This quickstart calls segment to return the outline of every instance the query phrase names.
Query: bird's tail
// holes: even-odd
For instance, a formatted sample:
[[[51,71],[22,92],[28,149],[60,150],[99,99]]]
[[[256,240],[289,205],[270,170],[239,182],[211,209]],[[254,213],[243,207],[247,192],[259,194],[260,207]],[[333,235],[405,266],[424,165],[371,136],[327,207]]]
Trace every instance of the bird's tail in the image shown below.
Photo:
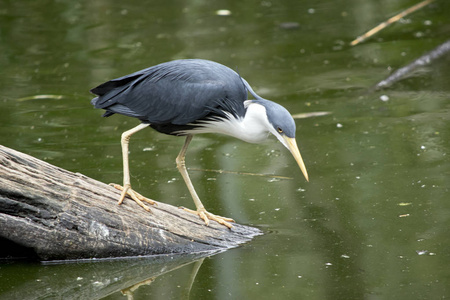
[[[90,103],[92,103],[90,104],[97,108],[96,105],[97,101],[98,103],[99,97],[96,97],[92,99]]]

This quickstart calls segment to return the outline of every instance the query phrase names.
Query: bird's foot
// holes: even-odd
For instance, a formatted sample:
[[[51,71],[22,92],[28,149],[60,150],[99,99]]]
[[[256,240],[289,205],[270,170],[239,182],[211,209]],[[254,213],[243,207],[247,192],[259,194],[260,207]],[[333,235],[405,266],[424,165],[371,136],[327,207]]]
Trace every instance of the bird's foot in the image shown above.
[[[184,210],[190,213],[197,215],[205,222],[206,226],[210,225],[209,224],[209,220],[212,220],[218,222],[218,223],[227,227],[230,229],[232,228],[232,224],[229,223],[231,222],[235,222],[233,219],[219,216],[210,213],[203,208],[204,209],[193,210],[186,208],[183,207],[183,211]]]
[[[123,186],[111,183],[110,185],[119,190],[122,191],[120,198],[118,202],[118,205],[122,204],[123,201],[126,196],[128,196],[133,199],[136,203],[146,210],[146,211],[151,212],[151,210],[144,202],[148,203],[152,205],[157,205],[157,203],[153,200],[149,199],[134,191],[128,183]]]

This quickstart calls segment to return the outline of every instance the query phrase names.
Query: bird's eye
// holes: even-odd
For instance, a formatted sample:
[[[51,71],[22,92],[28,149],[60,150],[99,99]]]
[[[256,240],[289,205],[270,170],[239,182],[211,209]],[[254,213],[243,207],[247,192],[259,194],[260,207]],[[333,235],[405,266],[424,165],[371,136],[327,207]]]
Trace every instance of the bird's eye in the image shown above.
[[[277,127],[278,132],[281,133],[284,131],[279,127]]]

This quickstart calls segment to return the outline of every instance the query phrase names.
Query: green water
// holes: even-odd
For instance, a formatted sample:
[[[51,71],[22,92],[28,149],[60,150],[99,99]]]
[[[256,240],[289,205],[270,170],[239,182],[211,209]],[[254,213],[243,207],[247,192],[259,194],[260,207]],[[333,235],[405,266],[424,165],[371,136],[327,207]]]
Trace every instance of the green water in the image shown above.
[[[186,157],[193,182],[205,206],[210,211],[262,229],[266,234],[241,247],[206,258],[201,265],[182,260],[179,267],[157,268],[152,259],[48,265],[16,263],[0,263],[0,299],[53,299],[84,298],[125,299],[119,290],[155,276],[154,281],[135,290],[134,299],[179,299],[188,295],[194,299],[442,299],[450,297],[449,245],[450,193],[450,56],[416,70],[406,78],[383,90],[373,92],[372,87],[391,73],[441,44],[450,37],[449,21],[450,2],[440,0],[403,19],[361,45],[350,47],[348,43],[362,33],[418,1],[339,0],[335,1],[162,1],[1,1],[0,9],[0,144],[29,154],[74,172],[79,172],[104,182],[120,182],[122,178],[120,133],[138,124],[136,120],[121,116],[101,118],[101,112],[91,107],[89,89],[103,82],[164,61],[182,58],[201,58],[214,60],[238,70],[261,96],[279,102],[294,114],[326,111],[328,115],[297,120],[297,140],[310,176],[307,184],[290,153],[274,139],[262,145],[248,144],[228,137],[207,135],[194,138]],[[147,130],[133,136],[130,150],[132,185],[137,191],[154,199],[179,206],[195,207],[175,165],[175,158],[183,143],[182,139]],[[224,17],[216,13],[225,8],[232,13]],[[226,170],[240,173],[218,173],[210,170]],[[200,267],[191,285],[194,267]],[[288,22],[296,22],[295,26],[282,26]]]

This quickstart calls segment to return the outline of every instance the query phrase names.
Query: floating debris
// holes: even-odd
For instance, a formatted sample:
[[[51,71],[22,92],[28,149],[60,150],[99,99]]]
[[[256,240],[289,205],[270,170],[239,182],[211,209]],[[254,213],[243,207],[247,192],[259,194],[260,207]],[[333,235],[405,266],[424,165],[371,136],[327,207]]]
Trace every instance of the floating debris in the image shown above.
[[[35,100],[48,99],[59,100],[65,98],[65,96],[61,95],[41,94],[43,95],[36,95],[20,98],[16,100],[18,101],[22,101]]]
[[[229,171],[223,170],[207,169],[193,168],[189,168],[189,170],[195,171],[212,172],[222,174],[232,174],[241,175],[252,176],[269,177],[273,179],[278,179],[291,180],[295,179],[292,177],[280,176],[272,174],[268,174],[254,173],[247,172]]]
[[[386,95],[381,95],[380,98],[381,101],[385,102],[389,100],[389,97]]]
[[[270,178],[272,179],[268,179],[267,182],[271,183],[272,182],[277,182],[281,180],[278,178]]]
[[[322,112],[318,112],[302,113],[292,115],[293,118],[296,119],[300,119],[314,117],[323,116],[331,114],[331,112],[323,111]]]
[[[282,22],[284,23],[280,23],[279,26],[280,28],[289,30],[296,29],[300,28],[300,24],[296,22]]]
[[[226,9],[219,9],[221,10],[217,10],[216,13],[215,11],[216,15],[221,16],[227,16],[231,15],[231,11]]]

